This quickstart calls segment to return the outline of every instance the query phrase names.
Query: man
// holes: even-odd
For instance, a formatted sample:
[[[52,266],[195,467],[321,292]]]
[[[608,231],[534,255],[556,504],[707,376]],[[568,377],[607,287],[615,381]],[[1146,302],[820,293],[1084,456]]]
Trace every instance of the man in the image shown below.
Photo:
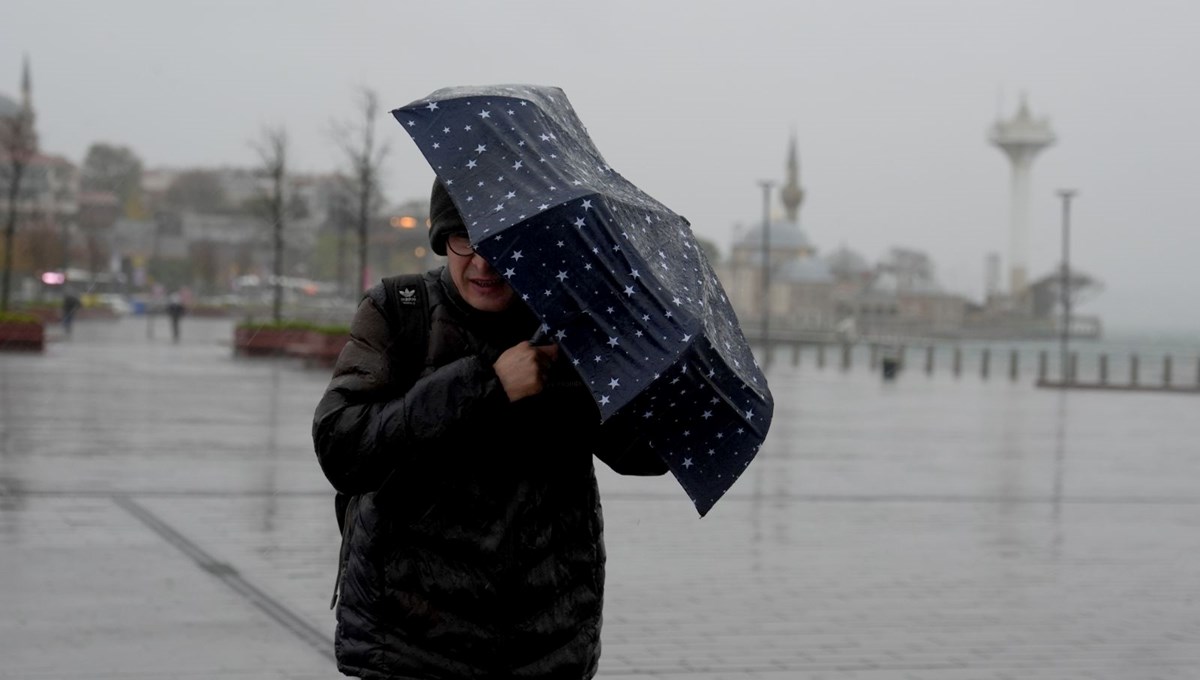
[[[62,322],[65,334],[69,337],[72,333],[73,321],[77,312],[82,306],[80,299],[72,290],[68,289],[64,291],[62,303]]]
[[[180,339],[180,331],[181,319],[185,311],[182,294],[178,291],[174,291],[168,297],[168,302],[167,309],[171,324],[172,337],[174,342],[178,343]]]
[[[597,407],[556,346],[530,343],[539,322],[486,260],[474,252],[460,216],[444,187],[435,182],[431,198],[430,245],[448,264],[423,276],[429,304],[429,338],[416,383],[399,384],[396,362],[414,358],[393,356],[403,342],[389,333],[383,288],[376,286],[363,298],[351,327],[351,336],[314,418],[314,443],[323,472],[339,492],[356,495],[346,519],[336,641],[339,670],[363,678],[552,678],[560,680],[592,678],[598,665],[605,560],[601,513],[592,460],[595,451],[623,474],[663,474],[667,469],[660,459],[622,460],[604,446]]]

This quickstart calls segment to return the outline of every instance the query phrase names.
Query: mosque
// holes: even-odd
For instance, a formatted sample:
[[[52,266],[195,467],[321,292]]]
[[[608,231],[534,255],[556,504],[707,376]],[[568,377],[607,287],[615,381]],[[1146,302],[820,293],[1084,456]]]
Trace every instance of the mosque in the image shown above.
[[[46,153],[40,149],[32,97],[32,82],[28,58],[23,64],[19,101],[0,92],[0,216],[6,229],[14,229],[14,270],[52,269],[62,264],[62,245],[78,218],[79,177],[75,165],[63,157]],[[10,195],[15,179],[19,179],[17,199],[10,203]]]
[[[881,262],[872,265],[864,256],[843,245],[822,256],[800,225],[800,209],[806,194],[800,184],[797,144],[793,135],[788,149],[785,181],[778,194],[783,208],[781,216],[772,211],[734,242],[730,258],[721,266],[723,280],[728,281],[732,302],[748,335],[760,334],[765,320],[773,340],[829,341],[894,335],[957,336],[962,328],[969,302],[962,296],[945,291],[935,278],[933,262],[925,253],[905,248],[893,247]],[[767,255],[764,259],[764,230]]]

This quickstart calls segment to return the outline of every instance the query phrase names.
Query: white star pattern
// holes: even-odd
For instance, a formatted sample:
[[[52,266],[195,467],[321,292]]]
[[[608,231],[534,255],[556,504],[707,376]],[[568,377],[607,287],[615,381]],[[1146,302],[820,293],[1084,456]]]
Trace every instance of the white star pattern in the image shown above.
[[[541,320],[543,335],[554,338],[588,388],[605,419],[626,409],[639,418],[640,433],[647,435],[702,514],[728,489],[760,447],[770,421],[771,405],[766,383],[729,308],[729,303],[685,220],[650,199],[604,163],[560,91],[526,86],[508,86],[470,95],[437,96],[394,111],[460,208],[478,252],[496,267]]]

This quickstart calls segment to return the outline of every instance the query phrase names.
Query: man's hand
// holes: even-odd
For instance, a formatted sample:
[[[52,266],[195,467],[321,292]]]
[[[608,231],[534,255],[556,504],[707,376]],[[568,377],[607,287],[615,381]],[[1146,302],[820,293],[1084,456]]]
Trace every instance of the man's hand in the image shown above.
[[[555,344],[536,346],[527,341],[513,346],[500,355],[493,368],[511,402],[537,394],[544,388],[545,379],[551,364],[557,359],[559,347]]]

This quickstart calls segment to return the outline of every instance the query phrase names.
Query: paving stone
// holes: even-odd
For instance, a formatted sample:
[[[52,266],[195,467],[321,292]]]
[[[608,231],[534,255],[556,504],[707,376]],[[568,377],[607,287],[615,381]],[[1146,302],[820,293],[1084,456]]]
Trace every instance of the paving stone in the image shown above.
[[[1200,585],[1194,562],[1200,551],[1200,458],[1193,454],[1200,428],[1190,396],[1052,393],[1021,384],[907,375],[889,385],[870,375],[780,366],[768,374],[777,402],[775,425],[758,461],[706,518],[700,520],[673,480],[622,478],[600,469],[610,566],[600,678],[821,680],[1189,679],[1200,677]],[[52,342],[44,355],[0,355],[0,678],[333,678],[327,649],[334,625],[328,606],[338,541],[330,493],[312,454],[308,426],[327,375],[289,360],[244,360],[231,356],[229,321],[186,319],[182,343],[146,339],[144,318],[80,323],[72,339]]]

